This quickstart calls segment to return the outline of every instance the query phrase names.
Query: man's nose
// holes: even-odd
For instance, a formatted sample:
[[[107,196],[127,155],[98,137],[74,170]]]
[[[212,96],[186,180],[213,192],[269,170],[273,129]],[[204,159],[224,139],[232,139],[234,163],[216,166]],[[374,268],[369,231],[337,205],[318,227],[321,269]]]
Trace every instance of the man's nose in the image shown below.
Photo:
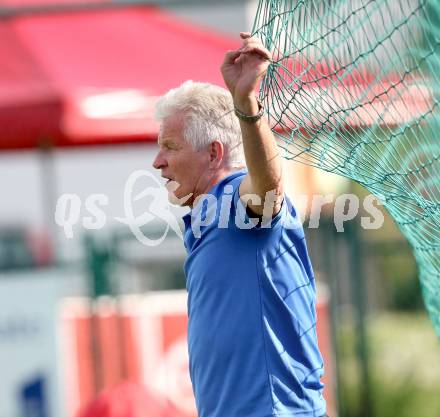
[[[156,169],[161,169],[165,167],[166,165],[166,161],[163,157],[161,152],[159,152],[156,156],[153,162],[153,167]]]

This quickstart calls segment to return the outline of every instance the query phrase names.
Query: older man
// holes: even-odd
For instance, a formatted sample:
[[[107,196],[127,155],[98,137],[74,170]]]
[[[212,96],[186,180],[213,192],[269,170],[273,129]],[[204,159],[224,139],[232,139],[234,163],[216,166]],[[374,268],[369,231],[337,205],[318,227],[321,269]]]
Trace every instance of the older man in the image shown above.
[[[199,417],[322,417],[326,412],[322,391],[323,361],[317,345],[315,302],[315,282],[305,243],[303,230],[298,225],[295,208],[284,194],[282,164],[274,136],[263,117],[263,110],[254,93],[270,62],[271,55],[258,40],[245,33],[240,33],[243,43],[240,49],[227,52],[221,70],[229,91],[208,84],[188,82],[166,94],[158,103],[157,112],[161,127],[158,143],[160,150],[153,164],[166,180],[173,200],[190,207],[192,212],[185,216],[185,244],[188,254],[184,267],[187,280],[189,321],[188,332],[190,371]]]

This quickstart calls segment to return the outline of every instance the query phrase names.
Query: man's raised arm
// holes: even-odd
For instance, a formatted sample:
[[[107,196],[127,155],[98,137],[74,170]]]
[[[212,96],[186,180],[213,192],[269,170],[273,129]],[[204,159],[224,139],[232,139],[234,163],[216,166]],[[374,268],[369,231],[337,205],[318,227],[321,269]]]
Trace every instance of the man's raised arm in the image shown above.
[[[263,213],[275,216],[279,211],[282,204],[284,191],[283,186],[282,160],[273,134],[264,117],[258,118],[261,108],[255,95],[255,91],[261,79],[264,75],[271,59],[271,53],[255,38],[251,37],[249,33],[240,33],[243,43],[240,49],[227,52],[221,69],[224,80],[233,98],[236,113],[239,118],[242,134],[243,144],[248,174],[244,179],[240,187],[240,196],[251,210],[258,215],[262,215],[266,196],[273,201],[272,213]],[[254,195],[259,196],[251,199],[248,195]]]

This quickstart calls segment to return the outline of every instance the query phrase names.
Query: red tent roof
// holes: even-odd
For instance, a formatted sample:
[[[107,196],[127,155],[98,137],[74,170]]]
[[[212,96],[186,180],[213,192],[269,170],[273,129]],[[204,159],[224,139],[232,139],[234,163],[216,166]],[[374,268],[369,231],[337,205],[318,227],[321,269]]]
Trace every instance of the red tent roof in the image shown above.
[[[223,85],[219,68],[226,50],[237,47],[238,42],[182,22],[155,8],[132,8],[52,13],[16,17],[0,21],[0,149],[11,149],[37,146],[45,141],[57,146],[156,140],[158,126],[154,119],[154,105],[157,97],[186,80],[191,79]]]

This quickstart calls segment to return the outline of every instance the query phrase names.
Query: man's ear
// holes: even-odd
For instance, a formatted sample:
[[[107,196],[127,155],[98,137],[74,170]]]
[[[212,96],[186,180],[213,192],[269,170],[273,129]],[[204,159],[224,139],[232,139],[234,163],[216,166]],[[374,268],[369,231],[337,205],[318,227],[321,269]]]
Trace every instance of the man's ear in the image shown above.
[[[225,150],[224,146],[220,141],[216,140],[209,145],[209,150],[210,164],[215,168],[217,168],[221,166],[224,161],[223,161],[225,154]]]

